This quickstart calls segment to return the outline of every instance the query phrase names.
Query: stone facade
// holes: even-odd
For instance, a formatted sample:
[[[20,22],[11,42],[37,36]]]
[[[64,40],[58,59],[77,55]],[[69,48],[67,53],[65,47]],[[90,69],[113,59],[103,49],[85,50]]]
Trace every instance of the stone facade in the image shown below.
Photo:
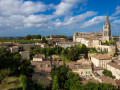
[[[116,78],[116,79],[120,79],[120,61],[116,60],[117,61],[113,61],[109,63],[108,62],[107,69],[111,71],[112,73]]]
[[[23,59],[30,59],[30,51],[21,51],[20,53]]]
[[[84,44],[89,47],[93,47],[93,45],[100,45],[102,41],[103,42],[107,41],[112,40],[111,31],[111,26],[109,22],[108,14],[107,13],[105,24],[103,26],[103,30],[99,33],[95,32],[97,33],[84,33],[82,32],[78,33],[80,32],[75,32],[73,36],[73,42],[81,42],[79,43]]]
[[[96,67],[101,67],[107,69],[107,65],[110,61],[111,63],[111,57],[107,54],[96,54],[92,56],[90,57],[92,58],[90,58],[93,63]]]
[[[33,61],[44,61],[45,59],[45,55],[43,54],[35,54],[37,55],[33,56]]]
[[[74,42],[59,42],[55,44],[61,47],[65,48],[77,45],[81,44],[80,43]]]
[[[111,26],[109,22],[108,13],[107,14],[105,23],[103,27],[103,33],[102,40],[103,42],[111,40]]]
[[[10,47],[10,51],[13,52],[19,52],[19,47],[17,46],[12,46],[14,47]]]

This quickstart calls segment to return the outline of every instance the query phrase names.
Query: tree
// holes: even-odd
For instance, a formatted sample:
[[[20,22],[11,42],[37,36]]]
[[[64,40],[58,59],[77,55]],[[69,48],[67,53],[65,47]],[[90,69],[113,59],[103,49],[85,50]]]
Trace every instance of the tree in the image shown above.
[[[91,65],[92,71],[94,69],[94,65],[92,61]]]
[[[46,41],[45,37],[42,37],[42,43],[47,43],[47,39]]]
[[[53,82],[52,86],[52,90],[59,90],[60,89],[58,80],[57,76],[55,76]]]
[[[65,81],[67,78],[66,73],[67,75],[68,69],[69,68],[65,66],[67,65],[60,65],[59,67],[54,69],[51,73],[51,76],[53,80],[55,76],[57,76],[60,88],[63,88],[64,86]]]
[[[23,39],[28,40],[32,39],[32,36],[30,35],[28,35]]]
[[[41,80],[38,80],[37,86],[37,90],[46,90],[45,86],[39,81]]]
[[[79,55],[73,47],[69,52],[68,51],[67,57],[69,60],[76,61],[77,60]]]
[[[111,84],[99,83],[95,84],[97,83],[92,82],[88,82],[86,85],[82,85],[80,89],[78,90],[117,90],[117,87]]]
[[[21,75],[20,78],[20,83],[23,90],[26,90],[27,88],[27,81],[28,83],[27,78],[25,75]]]
[[[109,45],[113,45],[114,43],[114,41],[112,40],[110,40],[108,41]]]
[[[81,83],[79,79],[79,75],[71,71],[68,71],[67,74],[67,79],[69,79],[65,81],[64,88],[70,90],[77,90],[81,87]]]
[[[113,78],[112,73],[111,71],[105,69],[102,73],[106,76]]]

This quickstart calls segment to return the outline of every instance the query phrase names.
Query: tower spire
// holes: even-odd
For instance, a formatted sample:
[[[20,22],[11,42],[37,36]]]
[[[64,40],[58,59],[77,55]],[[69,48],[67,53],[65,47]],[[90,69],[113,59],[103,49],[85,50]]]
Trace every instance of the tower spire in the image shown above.
[[[109,21],[108,12],[107,12],[105,24],[109,24]]]

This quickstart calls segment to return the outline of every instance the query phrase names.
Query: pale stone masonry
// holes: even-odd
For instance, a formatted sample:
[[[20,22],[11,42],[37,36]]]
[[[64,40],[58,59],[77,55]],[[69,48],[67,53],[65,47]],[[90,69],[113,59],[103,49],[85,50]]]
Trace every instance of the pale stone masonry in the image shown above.
[[[70,47],[78,45],[82,44],[81,43],[73,42],[59,42],[57,43],[56,44],[56,45],[64,48]]]
[[[102,29],[100,33],[96,32],[92,33],[86,32],[75,32],[73,36],[73,42],[81,42],[79,43],[84,44],[88,47],[90,47],[90,48],[95,46],[96,45],[101,45],[101,42],[105,42],[110,40],[114,40],[116,42],[120,40],[120,38],[118,37],[112,37],[111,32],[111,26],[109,21],[108,12],[106,18],[104,25],[103,26],[103,31]]]
[[[111,57],[107,54],[96,54],[90,57],[90,58],[93,63],[96,67],[101,67],[107,69],[107,65],[110,61],[111,63]]]
[[[12,46],[11,48],[10,46],[10,51],[13,52],[19,52],[19,47],[17,46]]]
[[[109,63],[108,62],[107,69],[110,70],[115,77],[116,79],[120,79],[120,61],[119,60],[115,60],[113,61]]]
[[[43,54],[35,54],[37,55],[33,56],[33,61],[44,61],[45,59],[45,55]]]
[[[30,51],[21,51],[20,53],[23,59],[30,59]]]

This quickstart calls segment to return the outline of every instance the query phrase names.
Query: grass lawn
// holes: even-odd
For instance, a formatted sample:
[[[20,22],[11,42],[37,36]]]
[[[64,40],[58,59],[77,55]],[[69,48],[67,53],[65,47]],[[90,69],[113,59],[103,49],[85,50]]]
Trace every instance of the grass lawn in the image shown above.
[[[20,84],[19,77],[6,77],[0,85],[0,90],[7,90],[11,88],[15,88],[20,87]]]

